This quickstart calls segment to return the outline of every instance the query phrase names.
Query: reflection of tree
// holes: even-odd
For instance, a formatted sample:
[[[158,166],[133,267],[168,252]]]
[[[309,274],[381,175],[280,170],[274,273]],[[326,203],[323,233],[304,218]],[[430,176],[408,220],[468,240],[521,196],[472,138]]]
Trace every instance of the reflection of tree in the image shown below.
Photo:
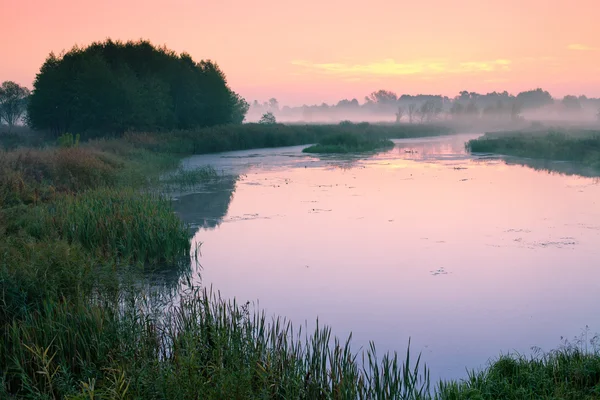
[[[193,193],[184,195],[174,202],[174,207],[176,212],[184,222],[204,229],[213,229],[220,225],[228,210],[229,205],[233,197],[238,177],[225,177],[214,183],[209,184],[204,187],[202,192]]]

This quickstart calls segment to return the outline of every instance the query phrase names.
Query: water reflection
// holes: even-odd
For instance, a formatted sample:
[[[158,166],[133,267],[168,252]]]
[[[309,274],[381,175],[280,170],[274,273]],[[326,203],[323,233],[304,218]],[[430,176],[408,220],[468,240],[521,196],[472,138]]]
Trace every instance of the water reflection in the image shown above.
[[[588,167],[577,163],[554,161],[534,159],[524,159],[508,157],[502,157],[504,162],[509,165],[519,165],[528,167],[538,171],[546,172],[549,174],[556,174],[572,176],[579,176],[595,178],[596,182],[600,176],[600,170]]]
[[[404,351],[409,337],[432,369],[433,377],[465,377],[465,367],[476,368],[501,352],[516,350],[527,353],[533,345],[548,350],[558,345],[560,336],[572,337],[588,324],[597,332],[600,327],[592,325],[600,297],[600,279],[598,243],[600,239],[600,216],[596,203],[600,190],[594,179],[546,173],[494,157],[471,156],[464,151],[464,142],[474,136],[399,140],[395,149],[363,159],[317,158],[301,153],[302,147],[230,153],[227,159],[221,155],[193,157],[185,161],[190,167],[207,164],[243,175],[224,191],[207,192],[177,205],[181,216],[198,227],[193,240],[202,244],[202,283],[240,301],[259,301],[268,313],[287,316],[297,324],[319,320],[332,326],[336,335],[344,336],[353,331],[355,349],[374,340],[380,350]]]
[[[195,231],[200,228],[206,230],[218,227],[227,213],[235,192],[237,182],[240,176],[223,176],[218,181],[203,185],[200,191],[181,195],[175,198],[173,203],[175,211],[186,223],[190,224],[191,228]]]

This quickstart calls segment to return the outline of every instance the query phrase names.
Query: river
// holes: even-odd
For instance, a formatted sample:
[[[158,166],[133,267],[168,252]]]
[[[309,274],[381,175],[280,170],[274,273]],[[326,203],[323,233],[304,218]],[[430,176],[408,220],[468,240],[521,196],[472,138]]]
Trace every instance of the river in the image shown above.
[[[542,167],[570,173],[564,174],[538,168],[540,163],[465,153],[464,142],[478,135],[458,135],[421,139],[397,140],[395,149],[369,157],[315,157],[301,153],[303,146],[245,151],[191,157],[182,161],[184,169],[210,165],[222,173],[239,177],[178,198],[175,203],[178,213],[195,228],[194,242],[201,243],[202,284],[218,290],[224,298],[236,298],[239,302],[256,301],[268,314],[285,316],[297,324],[318,322],[332,326],[334,334],[344,337],[352,331],[355,351],[374,340],[378,350],[404,353],[410,337],[412,351],[420,351],[434,378],[466,378],[466,369],[483,368],[489,359],[513,350],[530,355],[534,346],[548,351],[561,345],[561,337],[574,338],[588,326],[591,332],[600,332],[597,307],[600,302],[600,186],[597,179],[571,174],[578,169],[566,163],[545,163]]]

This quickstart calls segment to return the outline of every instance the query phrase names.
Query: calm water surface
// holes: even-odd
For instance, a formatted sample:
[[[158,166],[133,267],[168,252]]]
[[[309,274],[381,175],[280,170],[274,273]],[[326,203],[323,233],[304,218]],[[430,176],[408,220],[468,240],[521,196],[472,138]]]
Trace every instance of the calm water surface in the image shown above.
[[[302,146],[189,157],[183,163],[186,169],[209,164],[226,174],[240,175],[236,182],[227,180],[204,191],[180,197],[176,203],[179,213],[196,229],[194,241],[202,243],[202,284],[220,291],[223,297],[257,302],[269,314],[286,316],[297,324],[320,322],[332,326],[334,333],[343,337],[352,331],[355,350],[373,340],[379,350],[405,352],[408,339],[432,369],[432,377],[457,378],[466,377],[465,368],[482,368],[490,358],[511,351],[530,353],[533,345],[547,351],[560,345],[560,337],[576,337],[588,324],[592,332],[599,332],[598,309],[600,302],[600,186],[596,179],[537,170],[509,160],[465,154],[464,141],[477,136],[458,136],[397,141],[394,150],[364,159],[316,157],[301,154]],[[574,166],[561,163],[543,165],[573,173]]]

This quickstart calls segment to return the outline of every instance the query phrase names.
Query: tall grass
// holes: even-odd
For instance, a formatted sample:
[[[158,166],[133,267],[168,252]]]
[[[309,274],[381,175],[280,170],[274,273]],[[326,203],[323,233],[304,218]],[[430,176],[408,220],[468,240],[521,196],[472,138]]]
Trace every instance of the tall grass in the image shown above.
[[[6,326],[0,358],[8,368],[4,380],[4,391],[24,397],[61,398],[68,396],[75,398],[111,398],[116,394],[142,399],[217,399],[228,398],[251,399],[421,399],[429,392],[428,381],[420,376],[423,367],[418,359],[412,363],[409,350],[402,361],[397,355],[387,355],[379,360],[373,345],[363,355],[365,362],[351,349],[350,338],[344,341],[332,337],[329,327],[317,327],[313,333],[295,332],[291,324],[279,318],[269,320],[264,313],[236,303],[224,301],[205,290],[197,290],[184,296],[177,305],[165,312],[151,312],[138,305],[146,301],[140,293],[124,298],[120,306],[106,301],[68,305],[57,303],[47,303],[35,313],[29,313],[19,324]]]
[[[591,167],[600,168],[600,131],[560,131],[552,130],[539,132],[512,132],[487,134],[478,139],[469,141],[466,145],[469,151],[483,153],[494,153],[513,156],[541,159],[578,162]]]
[[[8,226],[13,231],[20,228],[36,240],[60,239],[79,244],[91,252],[110,259],[119,258],[122,263],[137,262],[154,264],[174,261],[186,256],[189,251],[189,240],[184,223],[175,215],[168,199],[163,196],[123,189],[97,189],[83,192],[77,195],[59,195],[54,202],[31,208],[20,216],[16,215]]]

